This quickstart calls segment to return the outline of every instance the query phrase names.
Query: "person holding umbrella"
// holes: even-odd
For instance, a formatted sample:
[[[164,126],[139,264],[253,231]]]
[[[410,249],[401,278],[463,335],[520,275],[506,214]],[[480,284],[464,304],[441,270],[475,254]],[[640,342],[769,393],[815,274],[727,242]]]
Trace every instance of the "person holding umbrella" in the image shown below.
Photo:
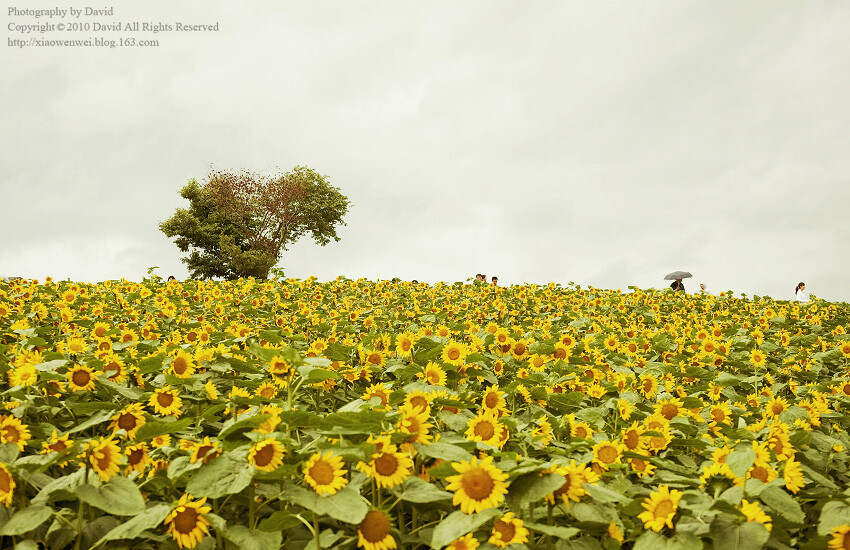
[[[669,286],[675,291],[680,291],[684,293],[685,289],[681,279],[692,277],[692,275],[690,272],[682,271],[675,271],[668,274],[663,278],[666,280],[671,280],[675,281]]]

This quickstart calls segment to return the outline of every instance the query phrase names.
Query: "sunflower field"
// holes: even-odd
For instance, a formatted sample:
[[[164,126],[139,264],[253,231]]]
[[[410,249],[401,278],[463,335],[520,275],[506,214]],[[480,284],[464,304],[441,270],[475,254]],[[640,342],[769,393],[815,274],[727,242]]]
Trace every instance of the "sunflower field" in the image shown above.
[[[846,303],[777,301],[766,297],[696,295],[630,288],[629,292],[555,285],[434,284],[359,280],[205,281],[167,282],[153,276],[139,283],[122,280],[97,284],[25,280],[0,283],[0,548],[19,548],[443,549],[691,549],[850,548],[850,336],[850,309]]]

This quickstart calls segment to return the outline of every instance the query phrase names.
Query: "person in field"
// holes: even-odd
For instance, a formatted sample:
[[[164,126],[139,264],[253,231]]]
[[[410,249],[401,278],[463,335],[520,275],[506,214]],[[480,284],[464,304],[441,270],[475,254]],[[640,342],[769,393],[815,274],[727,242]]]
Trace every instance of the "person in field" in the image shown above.
[[[679,291],[684,292],[685,290],[684,286],[682,282],[682,279],[677,279],[669,286],[675,291]]]
[[[795,289],[795,301],[801,302],[805,302],[809,300],[808,292],[807,294],[806,290],[806,286],[804,282],[799,282]]]

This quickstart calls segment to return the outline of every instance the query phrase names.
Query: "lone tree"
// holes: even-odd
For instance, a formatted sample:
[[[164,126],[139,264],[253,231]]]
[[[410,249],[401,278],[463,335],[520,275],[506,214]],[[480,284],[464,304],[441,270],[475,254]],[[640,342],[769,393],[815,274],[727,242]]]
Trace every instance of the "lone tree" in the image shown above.
[[[211,170],[205,183],[199,183],[194,179],[181,189],[180,195],[191,202],[188,209],[177,209],[169,219],[159,224],[160,230],[170,238],[176,237],[175,242],[181,252],[190,252],[183,260],[193,278],[221,277],[227,279],[245,277],[266,278],[290,243],[309,233],[317,243],[323,246],[332,240],[339,241],[336,225],[345,225],[343,218],[350,206],[348,199],[327,182],[327,178],[306,167],[297,166],[283,175],[265,176],[244,170],[237,172]]]

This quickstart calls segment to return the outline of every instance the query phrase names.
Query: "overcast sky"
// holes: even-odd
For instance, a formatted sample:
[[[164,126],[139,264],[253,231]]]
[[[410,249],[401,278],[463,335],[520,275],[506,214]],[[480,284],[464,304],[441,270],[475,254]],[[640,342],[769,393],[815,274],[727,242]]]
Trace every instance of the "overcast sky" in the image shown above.
[[[85,7],[74,3],[1,0],[4,15],[0,91],[4,128],[0,140],[0,275],[97,281],[123,277],[138,281],[152,265],[163,275],[187,276],[177,247],[157,229],[177,208],[189,205],[177,192],[190,178],[203,179],[211,167],[271,172],[304,164],[323,174],[353,202],[339,241],[320,247],[307,238],[291,246],[280,261],[288,276],[399,278],[431,282],[464,280],[478,272],[499,276],[501,284],[554,281],[609,288],[662,287],[665,273],[682,268],[693,273],[685,288],[692,292],[703,279],[709,288],[791,299],[796,282],[805,281],[812,294],[832,300],[850,301],[850,3],[841,1],[502,2],[322,1],[104,1],[94,7],[114,6],[114,16],[81,18],[77,22],[219,23],[219,32],[106,33],[37,33],[39,40],[95,37],[157,39],[160,46],[146,48],[12,47],[7,40],[32,36],[8,30],[8,23],[35,24],[34,18],[8,16],[8,7]]]

